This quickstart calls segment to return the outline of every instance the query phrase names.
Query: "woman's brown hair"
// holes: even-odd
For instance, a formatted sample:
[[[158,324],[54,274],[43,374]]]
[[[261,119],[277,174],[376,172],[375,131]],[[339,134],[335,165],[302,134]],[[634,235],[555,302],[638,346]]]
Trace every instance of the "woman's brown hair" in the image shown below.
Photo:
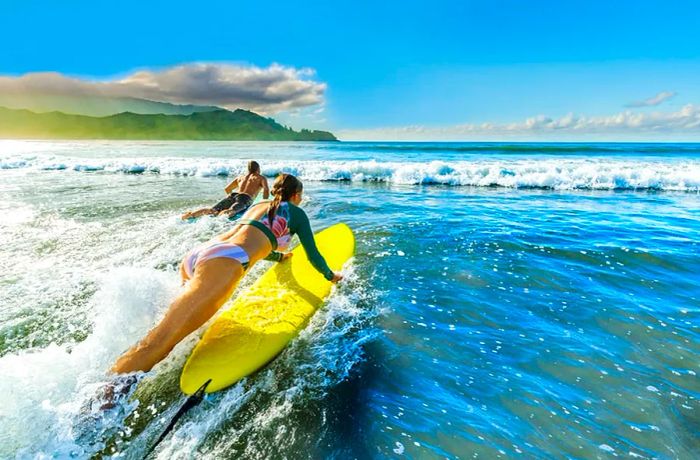
[[[287,201],[294,195],[301,192],[303,189],[303,185],[301,181],[291,174],[282,173],[277,176],[271,188],[271,193],[274,197],[268,208],[268,222],[271,229],[273,225],[273,220],[276,214],[278,208],[281,202]]]

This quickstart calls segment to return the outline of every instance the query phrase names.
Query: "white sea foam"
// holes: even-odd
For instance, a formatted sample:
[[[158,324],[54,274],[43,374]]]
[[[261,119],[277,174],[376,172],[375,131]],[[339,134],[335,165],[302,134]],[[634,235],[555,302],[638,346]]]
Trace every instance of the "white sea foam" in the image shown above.
[[[176,276],[154,270],[122,268],[110,273],[93,299],[93,331],[84,342],[70,345],[50,345],[42,349],[31,349],[0,357],[0,393],[5,395],[0,412],[0,458],[15,454],[20,458],[42,457],[41,452],[62,456],[81,451],[73,442],[72,424],[82,402],[107,378],[105,372],[118,355],[144,335],[176,291],[178,284]]]
[[[263,174],[273,176],[282,171],[290,172],[308,181],[334,181],[377,182],[408,185],[431,184],[462,186],[553,189],[560,190],[649,190],[700,191],[700,161],[687,159],[670,161],[617,159],[546,158],[534,159],[476,159],[472,161],[387,162],[374,160],[358,161],[329,160],[265,161]],[[88,159],[48,155],[28,155],[0,158],[0,169],[64,170],[68,171],[137,174],[160,174],[190,176],[232,176],[244,171],[245,161],[207,158],[152,158]]]
[[[89,457],[93,452],[78,439],[75,424],[84,404],[107,379],[105,372],[118,355],[140,338],[154,323],[178,290],[178,276],[152,269],[119,268],[111,271],[99,283],[100,287],[89,304],[94,327],[84,342],[61,345],[51,344],[45,348],[24,350],[0,357],[0,392],[7,396],[0,412],[0,457],[11,456],[22,458]],[[363,325],[375,314],[357,306],[358,300],[367,296],[367,292],[357,286],[357,277],[350,268],[346,270],[347,282],[335,294],[278,362],[266,370],[253,386],[245,390],[239,385],[221,394],[194,414],[190,421],[181,425],[159,451],[158,458],[187,458],[187,453],[194,454],[210,432],[214,430],[254,394],[261,391],[275,395],[269,406],[242,429],[245,433],[271,423],[278,423],[300,399],[319,397],[330,387],[345,378],[360,358],[363,344],[373,337],[373,331]],[[127,456],[144,450],[149,441],[145,438],[134,440]],[[296,370],[284,384],[277,381],[278,368]],[[119,424],[119,420],[104,423]]]

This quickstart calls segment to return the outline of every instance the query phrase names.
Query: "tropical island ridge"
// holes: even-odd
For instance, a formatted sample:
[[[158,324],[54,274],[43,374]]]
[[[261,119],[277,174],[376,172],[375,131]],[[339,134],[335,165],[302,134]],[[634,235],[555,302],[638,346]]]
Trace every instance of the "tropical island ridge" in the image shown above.
[[[248,110],[238,109],[231,111],[216,107],[184,114],[142,113],[125,112],[104,116],[93,116],[65,113],[58,111],[39,113],[24,109],[12,109],[0,106],[0,138],[29,139],[103,139],[126,140],[233,140],[266,141],[339,141],[331,132],[303,129],[296,131],[277,122],[273,119],[264,117]]]

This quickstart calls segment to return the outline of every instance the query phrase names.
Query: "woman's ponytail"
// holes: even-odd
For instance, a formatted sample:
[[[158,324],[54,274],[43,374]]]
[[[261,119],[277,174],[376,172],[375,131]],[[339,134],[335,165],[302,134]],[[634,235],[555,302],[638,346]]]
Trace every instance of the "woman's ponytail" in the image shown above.
[[[273,199],[269,206],[267,215],[269,228],[273,228],[273,221],[280,204],[285,201],[287,201],[294,195],[302,191],[303,189],[303,185],[301,181],[291,174],[281,173],[275,180],[271,189],[271,194],[273,195]]]

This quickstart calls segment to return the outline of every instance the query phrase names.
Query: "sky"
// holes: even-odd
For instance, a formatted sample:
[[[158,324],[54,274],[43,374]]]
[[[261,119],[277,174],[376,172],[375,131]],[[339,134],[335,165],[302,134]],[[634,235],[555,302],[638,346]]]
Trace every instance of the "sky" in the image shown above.
[[[579,1],[517,0],[297,2],[269,0],[265,2],[217,1],[64,1],[0,0],[0,91],[139,97],[166,102],[242,107],[268,115],[297,128],[329,129],[344,139],[427,140],[700,140],[700,3],[696,1]]]

